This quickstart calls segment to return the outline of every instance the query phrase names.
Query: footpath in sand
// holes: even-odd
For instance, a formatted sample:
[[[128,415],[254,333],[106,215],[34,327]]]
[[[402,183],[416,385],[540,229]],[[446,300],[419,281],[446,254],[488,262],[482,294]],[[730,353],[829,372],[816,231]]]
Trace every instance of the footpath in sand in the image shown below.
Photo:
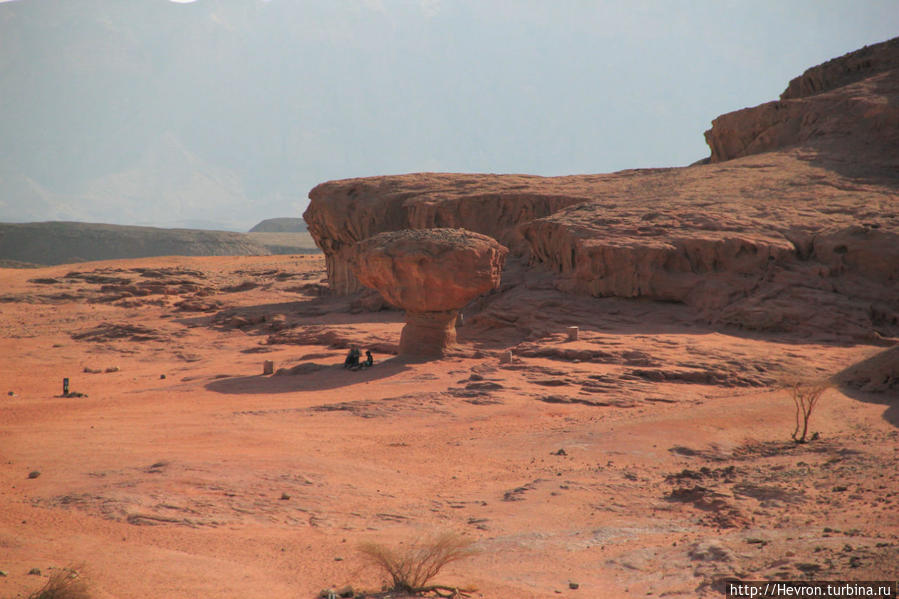
[[[356,550],[360,542],[407,543],[445,530],[471,537],[479,554],[446,567],[436,582],[476,587],[476,598],[715,597],[724,578],[891,580],[899,578],[899,413],[895,397],[836,388],[826,391],[810,423],[821,438],[803,445],[792,444],[793,407],[789,394],[774,387],[786,373],[832,374],[885,348],[771,334],[755,335],[708,327],[688,305],[563,295],[534,275],[466,308],[459,349],[444,360],[416,363],[393,358],[404,316],[398,311],[361,312],[356,297],[322,296],[323,258],[283,256],[139,259],[0,272],[0,571],[0,597],[25,597],[59,568],[79,564],[99,598],[312,598],[323,588],[379,589],[385,580]],[[354,373],[341,368],[347,345],[373,349],[376,366]],[[262,375],[264,360],[292,374]],[[63,377],[81,397],[60,398]],[[566,337],[568,326],[579,326],[578,341]]]

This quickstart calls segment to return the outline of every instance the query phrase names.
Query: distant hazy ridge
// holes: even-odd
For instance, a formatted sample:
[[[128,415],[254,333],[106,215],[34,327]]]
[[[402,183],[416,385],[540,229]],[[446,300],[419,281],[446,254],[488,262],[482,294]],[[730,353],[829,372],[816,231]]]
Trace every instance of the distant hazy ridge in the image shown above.
[[[249,230],[252,233],[298,233],[307,231],[306,222],[301,218],[296,218],[285,217],[281,218],[272,218],[263,220]]]
[[[163,229],[159,228],[70,222],[46,222],[42,223],[0,224],[0,260],[9,260],[48,265],[83,261],[177,255],[265,255],[275,253],[309,253],[318,251],[307,234],[277,234],[277,239],[269,239],[267,234],[248,234],[229,232],[186,229]]]

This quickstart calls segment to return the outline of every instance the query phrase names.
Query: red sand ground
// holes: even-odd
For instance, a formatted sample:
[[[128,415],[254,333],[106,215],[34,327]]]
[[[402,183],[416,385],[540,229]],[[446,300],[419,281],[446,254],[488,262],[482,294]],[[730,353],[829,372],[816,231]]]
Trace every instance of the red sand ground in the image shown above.
[[[473,538],[479,555],[448,566],[436,581],[477,587],[476,598],[716,596],[722,578],[899,579],[899,437],[896,398],[828,390],[811,422],[821,439],[804,445],[789,443],[794,409],[788,394],[772,386],[785,372],[832,373],[883,348],[827,344],[810,339],[730,334],[706,328],[686,306],[565,296],[535,284],[482,303],[459,330],[461,349],[453,358],[425,363],[402,363],[382,351],[399,341],[401,312],[349,313],[349,300],[316,297],[324,266],[320,256],[134,259],[0,272],[0,571],[0,597],[25,597],[58,568],[80,563],[98,598],[312,598],[329,585],[378,590],[385,579],[355,549],[363,541],[403,543],[447,530]],[[376,367],[355,373],[341,369],[345,343],[375,346]],[[315,362],[304,375],[262,376],[262,360],[274,360],[276,368]],[[209,312],[179,310],[174,304],[186,298],[209,303]],[[62,377],[88,397],[60,399]],[[100,329],[92,338],[72,338],[103,323],[145,327]],[[564,327],[580,326],[580,341],[566,341]],[[517,355],[511,364],[500,364],[498,354],[511,347]],[[123,280],[65,278],[73,271]],[[267,343],[277,328],[281,339],[307,345]],[[135,268],[169,269],[142,276]],[[521,308],[516,314],[502,307],[505,300]]]

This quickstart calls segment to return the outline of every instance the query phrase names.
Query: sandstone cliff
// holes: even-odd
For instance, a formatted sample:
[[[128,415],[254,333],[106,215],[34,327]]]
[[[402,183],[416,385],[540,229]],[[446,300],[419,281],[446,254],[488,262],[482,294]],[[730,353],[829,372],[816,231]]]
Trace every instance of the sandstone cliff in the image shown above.
[[[899,37],[848,54],[807,70],[804,74],[792,80],[779,100],[726,114],[715,119],[705,136],[711,151],[711,162],[717,162],[801,144],[815,145],[838,154],[854,154],[876,162],[884,160],[896,167],[896,157],[899,151]]]
[[[644,174],[636,184],[652,193],[640,192],[617,175],[607,175],[610,184],[617,182],[618,194],[521,225],[521,229],[532,250],[532,263],[547,265],[559,274],[557,286],[569,291],[597,296],[641,297],[687,303],[700,309],[710,321],[763,330],[794,330],[805,326],[824,330],[834,326],[858,338],[899,335],[899,294],[894,293],[899,277],[899,204],[895,185],[851,181],[826,168],[809,163],[799,155],[782,153],[754,156],[722,164]]]
[[[879,73],[899,68],[899,37],[885,42],[862,48],[808,69],[801,75],[791,80],[787,88],[781,96],[782,100],[806,97],[853,83]]]
[[[347,270],[345,252],[355,242],[379,232],[405,228],[462,227],[494,237],[535,267],[555,271],[557,288],[576,293],[682,302],[696,307],[709,321],[757,330],[828,331],[868,340],[899,336],[899,98],[899,40],[892,40],[831,61],[793,81],[781,100],[720,116],[706,136],[712,151],[712,163],[683,168],[632,170],[610,174],[547,178],[516,175],[421,174],[330,182],[314,188],[306,215],[310,231],[327,256],[331,286],[339,293],[353,292],[359,285]]]

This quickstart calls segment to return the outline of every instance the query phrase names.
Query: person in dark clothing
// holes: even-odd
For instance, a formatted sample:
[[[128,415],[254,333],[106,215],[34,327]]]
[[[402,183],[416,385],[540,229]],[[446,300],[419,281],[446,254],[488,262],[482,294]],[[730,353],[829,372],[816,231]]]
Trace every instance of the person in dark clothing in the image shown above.
[[[349,368],[351,369],[358,368],[360,364],[360,359],[361,355],[360,351],[357,347],[353,346],[349,351],[345,360],[344,368]]]
[[[365,351],[366,358],[363,364],[364,367],[369,367],[373,365],[373,357],[369,349]]]

